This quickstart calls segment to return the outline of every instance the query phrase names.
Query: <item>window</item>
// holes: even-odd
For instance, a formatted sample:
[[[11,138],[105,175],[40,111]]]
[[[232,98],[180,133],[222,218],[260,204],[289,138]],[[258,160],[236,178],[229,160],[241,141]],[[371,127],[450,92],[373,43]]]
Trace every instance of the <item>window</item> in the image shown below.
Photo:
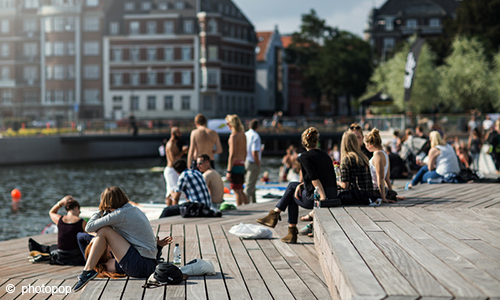
[[[230,30],[230,37],[235,37],[235,26],[233,25],[231,25]]]
[[[155,61],[156,59],[157,49],[155,48],[148,48],[147,51],[147,60],[150,61]]]
[[[224,97],[220,96],[218,98],[217,106],[217,110],[219,111],[223,111],[223,98]]]
[[[71,56],[75,55],[75,46],[74,42],[68,42],[67,45],[67,55],[70,55]]]
[[[208,95],[205,95],[203,98],[203,109],[206,111],[211,111],[212,109],[212,97]]]
[[[156,78],[157,80],[157,74],[154,72],[149,72],[147,75],[147,79],[148,85],[152,86],[157,84]]]
[[[100,104],[100,91],[96,89],[87,89],[85,90],[84,91],[84,102],[88,104]]]
[[[10,55],[10,45],[5,43],[4,43],[2,44],[1,45],[1,57],[9,57]]]
[[[191,47],[189,46],[185,46],[187,47],[182,47],[182,60],[186,61],[191,60]]]
[[[150,110],[156,110],[156,96],[148,96],[147,99],[147,109]]]
[[[207,74],[207,84],[210,85],[217,85],[218,83],[217,76],[217,72],[213,70],[209,70]]]
[[[74,65],[68,65],[67,68],[67,79],[74,79],[75,77],[75,69]]]
[[[87,65],[85,66],[84,67],[84,79],[99,79],[100,77],[100,69],[98,65]]]
[[[152,7],[151,2],[143,2],[142,5],[142,10],[151,10]]]
[[[75,27],[75,19],[73,17],[69,17],[67,18],[66,19],[66,25],[65,27],[66,31],[74,31]]]
[[[55,65],[54,67],[53,65],[54,79],[55,80],[63,80],[64,78],[64,66],[60,65]]]
[[[408,29],[409,28],[417,28],[417,20],[415,19],[408,19],[406,23]]]
[[[51,56],[52,54],[52,43],[50,42],[46,42],[45,45],[45,55],[47,56]]]
[[[238,27],[237,30],[237,36],[235,36],[239,39],[241,39],[241,27]]]
[[[395,45],[395,39],[393,38],[384,38],[383,42],[384,46],[384,51],[393,50],[393,49]]]
[[[86,3],[87,6],[90,7],[94,7],[99,5],[99,0],[87,0]]]
[[[65,54],[65,46],[64,42],[54,42],[54,48],[53,55],[56,56],[64,56]]]
[[[190,110],[190,96],[182,96],[181,99],[181,109],[184,110]]]
[[[25,0],[24,3],[24,7],[27,9],[32,9],[37,8],[39,7],[39,3],[37,2],[40,0]]]
[[[62,90],[54,90],[53,95],[54,96],[53,101],[55,103],[64,103],[64,91]]]
[[[114,103],[122,103],[122,99],[123,100],[122,96],[113,96],[113,98],[112,98]]]
[[[122,61],[122,56],[123,52],[122,49],[113,49],[113,60],[116,61]]]
[[[138,21],[134,21],[129,23],[129,34],[139,34],[140,32],[140,23]]]
[[[2,67],[1,70],[1,79],[4,80],[9,80],[10,78],[10,68],[8,67]]]
[[[38,93],[34,91],[28,91],[24,92],[24,103],[29,104],[34,104],[38,103]]]
[[[190,85],[191,83],[191,71],[182,71],[182,85]]]
[[[387,17],[385,21],[386,21],[385,28],[386,31],[393,31],[394,29],[394,18],[392,17]]]
[[[193,31],[193,24],[194,24],[192,20],[185,20],[183,24],[184,24],[184,33],[193,33],[194,29]]]
[[[156,27],[157,29],[157,22],[155,21],[149,21],[147,24],[147,34],[156,34],[157,32]]]
[[[99,48],[100,46],[98,41],[94,41],[90,42],[85,42],[84,45],[84,49],[83,54],[88,56],[92,56],[99,55],[100,53]]]
[[[140,52],[138,48],[135,48],[130,50],[130,59],[133,61],[139,61],[139,52]]]
[[[161,10],[167,10],[168,8],[168,3],[166,2],[162,2],[158,3],[158,9]]]
[[[137,110],[139,110],[139,97],[137,96],[131,96],[130,99],[130,105],[131,105],[130,107],[132,111]]]
[[[218,47],[216,46],[209,46],[208,49],[208,60],[218,60]]]
[[[217,21],[213,19],[210,19],[208,23],[208,33],[215,34],[217,34],[218,30]]]
[[[172,72],[166,72],[164,75],[164,81],[165,85],[166,85],[170,86],[174,84],[174,77]]]
[[[10,21],[8,20],[2,20],[0,25],[0,29],[1,33],[9,33],[10,31]]]
[[[37,67],[33,66],[25,66],[23,70],[23,78],[26,80],[36,80],[37,78]]]
[[[171,96],[164,96],[164,110],[173,110],[173,97]]]
[[[49,90],[46,91],[45,102],[49,103],[52,102],[52,92]]]
[[[130,76],[130,84],[134,86],[138,86],[140,83],[140,74],[138,73],[131,73]]]
[[[166,47],[164,50],[164,60],[167,61],[173,61],[173,48],[171,47]]]
[[[53,67],[51,66],[46,66],[46,79],[50,80],[53,79]]]
[[[23,46],[23,50],[24,56],[29,57],[33,57],[37,56],[37,43],[25,43]]]
[[[100,21],[98,17],[85,17],[84,22],[84,31],[88,31],[86,32],[93,31],[99,31],[99,23]]]
[[[441,23],[440,25],[440,19],[436,18],[431,18],[430,21],[430,27],[440,27]]]
[[[53,20],[53,31],[56,32],[60,32],[64,31],[64,18],[62,17],[54,17]]]
[[[122,86],[123,82],[123,75],[120,73],[115,73],[117,74],[113,74],[113,85],[116,86]]]
[[[37,20],[33,19],[28,19],[30,20],[24,20],[23,23],[23,31],[26,32],[36,31],[38,30],[37,25]]]
[[[111,35],[118,35],[119,33],[119,23],[117,22],[110,22],[109,26],[109,30]]]
[[[133,11],[135,8],[135,3],[131,2],[126,2],[128,3],[125,3],[124,9],[127,11]]]
[[[174,32],[174,25],[173,21],[165,21],[164,24],[164,34],[173,34]]]
[[[185,3],[182,1],[178,1],[176,2],[175,3],[175,9],[181,10],[185,8]]]
[[[46,17],[44,23],[45,28],[45,32],[51,32],[52,30],[52,18],[48,17]]]
[[[12,100],[13,96],[12,95],[12,91],[8,90],[4,90],[3,92],[2,90],[2,103],[5,104],[12,104]]]
[[[68,103],[72,103],[76,102],[74,101],[75,97],[74,96],[75,92],[74,94],[74,90],[68,90],[67,93],[67,101]]]

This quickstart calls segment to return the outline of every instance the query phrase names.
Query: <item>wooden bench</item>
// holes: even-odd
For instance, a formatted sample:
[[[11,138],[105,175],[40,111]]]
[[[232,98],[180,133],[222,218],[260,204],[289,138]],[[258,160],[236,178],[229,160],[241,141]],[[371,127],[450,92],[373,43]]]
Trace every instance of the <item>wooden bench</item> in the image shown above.
[[[442,184],[418,186],[407,192],[399,193],[409,198],[397,204],[385,205],[378,207],[340,207],[327,209],[323,208],[315,211],[315,244],[332,299],[447,299],[500,299],[500,184]]]

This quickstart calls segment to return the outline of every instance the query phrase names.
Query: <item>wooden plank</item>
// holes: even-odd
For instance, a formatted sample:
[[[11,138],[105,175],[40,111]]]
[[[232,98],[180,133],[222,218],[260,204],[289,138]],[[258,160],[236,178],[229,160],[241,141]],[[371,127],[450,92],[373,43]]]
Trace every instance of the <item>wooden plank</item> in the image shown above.
[[[210,226],[214,242],[217,255],[227,290],[230,299],[249,299],[250,295],[234,257],[230,248],[227,240],[221,227],[219,226]]]
[[[22,281],[22,279],[16,278],[11,278],[13,279],[9,279],[6,283],[5,281],[4,285],[2,289],[0,289],[0,298],[5,297],[3,296],[8,295],[7,290],[12,291],[14,291],[11,293],[15,293],[15,289],[16,290],[20,287],[16,286]],[[12,287],[13,285],[14,289]]]
[[[383,215],[376,207],[360,207],[359,209],[363,212],[374,222],[390,222],[390,220]]]
[[[454,270],[447,265],[420,244],[414,240],[414,237],[409,236],[393,223],[384,222],[379,224],[383,230],[419,263],[456,297],[464,297],[478,299],[487,299],[486,295],[480,291],[462,277]]]
[[[219,299],[224,300],[229,299],[224,280],[221,268],[216,251],[215,246],[210,229],[208,225],[198,225],[197,227],[200,246],[201,258],[205,260],[209,260],[213,263],[216,274],[215,276],[205,276],[205,280],[207,293],[209,299]]]
[[[117,300],[121,299],[123,291],[124,291],[127,284],[128,278],[128,277],[124,278],[114,279],[109,279],[108,283],[107,283],[106,287],[100,297],[102,299],[109,300],[107,299],[113,300]]]
[[[59,288],[63,287],[64,291],[63,293],[55,293],[54,295],[48,294],[39,294],[35,296],[32,300],[48,299],[55,300],[60,300],[64,299],[68,300],[73,299],[77,299],[78,297],[76,296],[80,293],[75,293],[71,290],[70,294],[66,294],[67,289],[72,287],[74,283],[70,281],[59,279],[55,280],[51,280],[48,284],[52,286],[56,286]]]
[[[230,226],[223,226],[226,237],[239,269],[242,275],[252,299],[272,299],[271,294],[273,294],[271,289],[274,288],[271,283],[266,280],[259,272],[258,267],[254,262],[252,255],[252,251],[259,251],[260,249],[257,245],[253,245],[251,252],[246,246],[246,243],[241,241],[240,238],[229,233]],[[274,271],[270,265],[270,269],[265,271],[274,273]]]
[[[346,207],[345,210],[356,222],[365,232],[372,231],[382,231],[382,229],[365,213],[359,208],[361,207]],[[371,207],[368,207],[369,209],[371,208],[371,210],[375,210],[375,208]]]
[[[198,238],[198,234],[197,230],[196,225],[192,225],[186,224],[184,228],[185,232],[185,262],[187,263],[194,259],[201,259],[200,248]],[[193,276],[189,278],[189,282],[186,286],[186,299],[201,299],[207,299],[206,289],[204,276]]]
[[[331,211],[333,215],[353,245],[363,258],[366,263],[384,289],[388,296],[404,296],[408,299],[417,299],[419,296],[418,292],[414,289],[408,281],[394,266],[373,242],[369,238],[356,222],[360,219],[362,223],[366,221],[367,215],[353,214],[359,218],[353,219],[347,212],[358,212],[363,213],[356,209],[346,210],[337,209]],[[382,230],[376,225],[376,230],[370,230],[374,232],[381,232]],[[368,228],[375,228],[375,227],[367,223]]]
[[[494,260],[498,262],[500,262],[500,249],[497,248],[481,240],[464,240],[463,242],[480,252]]]
[[[18,298],[18,297],[22,296],[23,291],[31,285],[35,283],[37,279],[23,279],[15,286],[15,290],[12,292],[8,291],[7,288],[4,291],[7,293],[1,298],[4,299],[9,300]]]
[[[173,224],[172,227],[172,231],[171,235],[173,238],[173,243],[169,250],[169,255],[170,261],[173,261],[173,256],[174,246],[177,242],[181,250],[182,256],[181,263],[180,267],[184,265],[185,253],[184,254],[185,249],[184,236],[184,224]],[[166,285],[166,298],[169,299],[176,300],[185,299],[186,295],[186,282],[176,285]]]
[[[80,294],[80,296],[78,299],[86,300],[87,299],[99,299],[106,286],[108,282],[109,278],[96,278],[91,281],[80,291],[75,294]]]
[[[334,282],[328,282],[329,286],[336,285],[340,296],[343,299],[359,298],[364,299],[380,299],[385,298],[386,294],[367,265],[332,216],[329,210],[342,209],[344,208],[333,208],[331,209],[320,209],[315,211],[315,243],[323,261],[321,261],[323,272],[326,278],[330,274]],[[332,299],[336,294],[330,289]]]
[[[136,278],[128,277],[127,285],[125,285],[121,300],[149,299],[164,299],[165,286],[146,288],[141,287],[146,283],[146,280],[141,278]]]
[[[53,283],[49,284],[49,283],[51,279],[47,278],[43,278],[45,279],[40,279],[33,282],[31,285],[32,289],[28,284],[28,286],[22,287],[22,289],[26,289],[23,294],[23,291],[21,291],[21,295],[16,298],[16,300],[27,300],[32,298],[37,295],[41,295],[43,294],[44,299],[45,299],[51,296],[51,293],[49,293],[41,292],[43,287],[48,286],[53,286]],[[36,293],[36,289],[38,286],[40,293]],[[20,285],[23,286],[22,282]]]

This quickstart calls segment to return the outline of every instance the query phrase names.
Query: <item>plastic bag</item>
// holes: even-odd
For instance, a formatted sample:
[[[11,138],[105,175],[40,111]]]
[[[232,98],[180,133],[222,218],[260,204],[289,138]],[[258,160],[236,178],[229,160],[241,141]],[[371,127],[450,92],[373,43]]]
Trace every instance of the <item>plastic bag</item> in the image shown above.
[[[270,239],[272,236],[272,231],[267,228],[263,226],[251,224],[245,224],[241,223],[238,225],[234,225],[229,231],[229,233],[233,234],[239,237],[246,239]]]
[[[199,259],[194,259],[181,268],[182,273],[191,276],[215,275],[216,275],[212,261]]]

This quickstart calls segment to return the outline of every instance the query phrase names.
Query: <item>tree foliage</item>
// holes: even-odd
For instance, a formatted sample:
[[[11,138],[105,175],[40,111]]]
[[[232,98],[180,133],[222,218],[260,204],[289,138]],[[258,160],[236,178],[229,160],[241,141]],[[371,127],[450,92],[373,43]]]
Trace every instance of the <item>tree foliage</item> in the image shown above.
[[[342,95],[351,95],[357,97],[361,95],[364,91],[373,69],[371,61],[371,49],[369,44],[352,33],[328,26],[325,21],[320,19],[313,9],[310,13],[302,16],[301,31],[293,34],[292,43],[287,50],[288,62],[298,65],[304,72],[303,88],[306,96],[313,97],[319,102],[322,97],[330,100],[337,106],[337,96]]]
[[[457,37],[453,43],[452,48],[452,53],[445,59],[445,64],[439,68],[439,72],[442,78],[439,90],[439,94],[441,98],[450,110],[458,110],[467,111],[475,108],[484,111],[492,111],[497,97],[493,86],[492,77],[493,73],[490,69],[482,44],[476,39],[469,39],[465,37]]]

